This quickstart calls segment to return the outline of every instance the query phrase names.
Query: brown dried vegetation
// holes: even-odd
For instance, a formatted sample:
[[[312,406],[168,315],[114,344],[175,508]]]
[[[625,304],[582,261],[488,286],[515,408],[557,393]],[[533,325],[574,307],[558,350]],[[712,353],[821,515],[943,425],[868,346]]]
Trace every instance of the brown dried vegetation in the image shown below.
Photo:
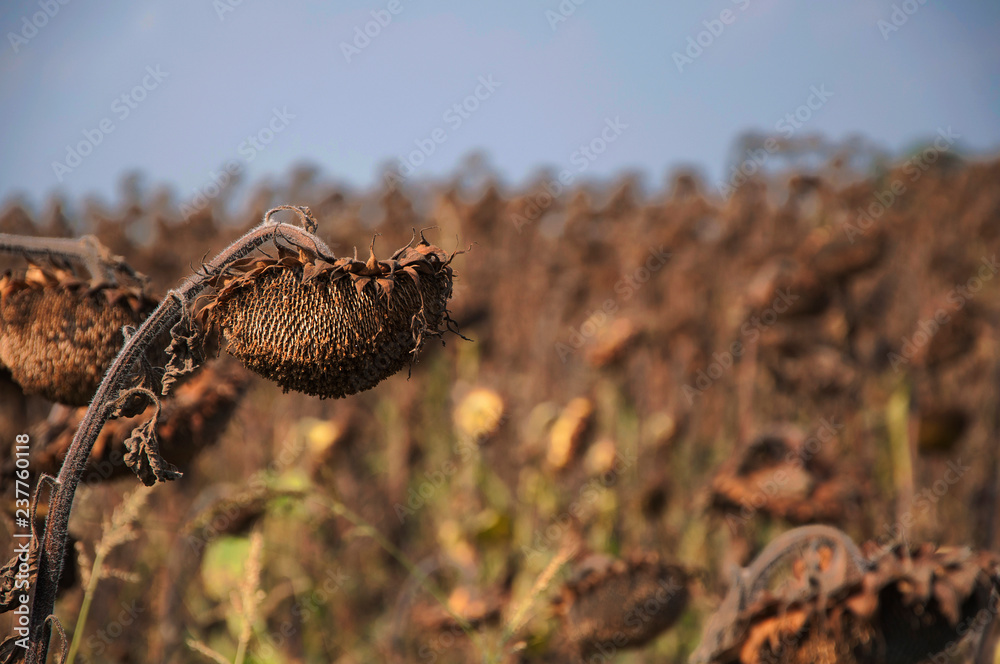
[[[719,625],[736,637],[723,638],[719,649],[697,661],[718,664],[761,664],[773,662],[817,662],[827,664],[867,664],[884,663],[905,664],[976,655],[984,633],[995,620],[1000,594],[1000,557],[986,553],[974,554],[967,549],[941,548],[925,544],[911,551],[901,544],[885,551],[872,544],[860,574],[830,576],[831,556],[827,556],[810,568],[803,558],[792,568],[794,577],[775,592],[766,590],[751,599],[746,608]],[[705,639],[712,643],[714,635],[706,632]]]
[[[582,657],[586,662],[593,654],[640,648],[670,627],[680,616],[687,606],[689,575],[682,567],[666,563],[656,554],[649,553],[625,559],[614,559],[600,555],[591,555],[580,562],[557,598],[556,611],[561,621],[561,636],[567,643],[566,656]]]
[[[230,361],[211,364],[182,385],[164,402],[157,425],[157,431],[164,455],[185,467],[205,448],[215,443],[227,426],[250,382],[249,375]],[[62,409],[53,410],[48,419],[30,430],[32,440],[30,466],[35,473],[57,474],[77,428],[85,414],[86,408]],[[84,482],[92,483],[132,475],[123,458],[124,443],[135,427],[153,415],[152,406],[136,416],[109,421],[102,430],[91,454]],[[0,477],[4,478],[6,487],[13,489],[14,459],[0,456]]]
[[[1000,332],[1000,282],[992,268],[1000,248],[1000,161],[931,166],[915,181],[899,166],[864,179],[834,167],[783,182],[751,181],[721,202],[690,173],[649,194],[634,180],[581,186],[547,202],[541,182],[514,192],[496,184],[473,188],[459,181],[389,191],[355,192],[297,173],[290,185],[258,188],[245,210],[205,209],[182,221],[168,196],[142,194],[121,209],[94,204],[70,220],[56,204],[40,215],[13,205],[0,215],[0,228],[18,234],[96,234],[165,291],[251,226],[275,200],[308,203],[322,224],[317,234],[344,256],[378,230],[390,247],[406,244],[415,226],[438,224],[440,236],[475,245],[469,254],[417,257],[419,284],[392,260],[325,259],[293,247],[252,260],[219,278],[202,319],[246,362],[289,388],[333,397],[379,384],[346,400],[288,394],[253,376],[228,420],[207,379],[190,411],[193,448],[176,448],[162,429],[163,451],[186,471],[173,485],[157,487],[139,526],[143,542],[116,551],[115,567],[137,571],[144,583],[108,579],[98,588],[84,638],[103,635],[126,600],[145,608],[123,636],[100,641],[100,661],[191,661],[183,636],[190,634],[230,655],[236,639],[226,585],[252,522],[265,535],[260,587],[266,592],[251,653],[279,661],[469,661],[487,649],[493,662],[572,661],[563,646],[592,644],[617,624],[626,640],[624,597],[644,598],[665,563],[615,573],[649,551],[702,581],[685,585],[693,597],[663,631],[635,636],[635,649],[615,656],[626,663],[687,662],[725,589],[725,569],[753,562],[752,554],[792,524],[831,522],[880,547],[867,549],[872,566],[833,584],[826,551],[792,564],[783,585],[768,584],[739,615],[740,642],[719,656],[736,661],[872,661],[887,653],[909,662],[912,652],[879,649],[902,640],[937,653],[977,611],[988,619],[980,662],[994,655],[996,614],[980,613],[997,570],[990,554],[960,551],[1000,551]],[[328,338],[345,340],[334,355],[281,344],[283,294],[308,297],[323,312],[344,305],[351,316],[382,315],[401,335],[355,346],[328,316],[308,323]],[[415,576],[371,539],[370,531],[320,505],[334,499],[349,506],[409,560],[447,559],[463,572],[432,577],[471,635],[422,588],[397,627],[391,612]],[[570,534],[612,563],[600,573],[534,586]],[[0,381],[3,443],[45,421],[50,404]],[[92,532],[133,480],[96,485],[78,498],[70,531],[91,549]],[[400,370],[420,343],[448,325],[444,305],[474,343],[424,344],[419,367],[386,380],[372,355],[384,352]],[[908,188],[869,228],[859,228],[857,213],[897,178]],[[454,413],[467,394],[484,394],[489,426],[483,434]],[[34,452],[55,460],[69,433],[53,419],[52,439],[33,436]],[[348,378],[302,370],[311,361],[362,369]],[[82,591],[67,591],[56,610],[70,625]],[[126,435],[109,421],[96,463]],[[893,548],[898,535],[943,547]],[[526,606],[522,621],[511,627],[512,608]],[[823,420],[836,424],[831,436],[819,436]],[[161,428],[173,419],[165,398]]]
[[[823,442],[818,438],[807,439],[805,432],[791,425],[782,425],[760,435],[721,466],[711,483],[712,507],[725,514],[730,524],[748,521],[756,511],[797,524],[826,522],[840,524],[856,521],[860,513],[863,485],[851,470],[839,469],[828,459],[817,456]]]

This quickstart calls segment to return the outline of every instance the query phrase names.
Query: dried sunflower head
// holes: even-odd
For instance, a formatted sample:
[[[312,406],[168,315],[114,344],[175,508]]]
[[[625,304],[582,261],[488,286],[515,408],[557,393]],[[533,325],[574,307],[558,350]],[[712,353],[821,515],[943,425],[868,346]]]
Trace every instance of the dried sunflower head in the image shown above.
[[[682,567],[668,564],[655,554],[649,553],[626,559],[614,559],[593,554],[579,564],[572,579],[564,587],[556,605],[562,619],[562,634],[575,653],[585,658],[595,653],[606,653],[643,646],[671,626],[686,608],[689,597],[688,587],[689,575]]]
[[[88,405],[104,374],[124,343],[122,328],[127,325],[136,326],[155,308],[156,302],[140,288],[104,283],[92,285],[78,279],[69,271],[30,265],[23,277],[7,272],[0,277],[0,361],[26,394],[35,394],[56,402],[73,406]]]
[[[247,368],[278,383],[285,391],[293,390],[325,398],[338,398],[366,390],[408,365],[428,337],[441,335],[451,321],[446,306],[452,292],[451,256],[422,238],[418,244],[401,248],[387,260],[377,260],[373,251],[368,261],[328,256],[301,248],[296,252],[279,245],[279,258],[254,257],[237,262],[215,280],[216,291],[198,313],[203,328],[220,331],[230,353],[240,359]]]
[[[922,545],[912,551],[899,544],[888,551],[871,553],[875,547],[867,546],[869,553],[854,573],[846,574],[834,551],[817,565],[803,564],[794,567],[798,583],[787,583],[774,591],[763,589],[747,598],[745,609],[725,601],[711,621],[691,661],[706,664],[762,664],[770,662],[828,662],[842,664],[916,664],[929,661],[949,661],[961,648],[973,647],[996,617],[994,608],[1000,592],[1000,563],[995,554]],[[755,587],[761,579],[749,578],[749,587]],[[809,545],[805,554],[822,552]],[[762,571],[772,573],[768,564]]]
[[[793,425],[779,423],[770,426],[721,466],[711,481],[711,509],[724,516],[730,525],[746,523],[759,514],[780,518],[796,524],[823,522],[834,524],[848,521],[857,510],[864,487],[853,477],[847,464],[834,465],[821,451],[823,443],[818,436],[807,437],[805,432]],[[819,432],[826,437],[828,427]]]
[[[208,365],[172,393],[172,398],[164,401],[156,428],[162,450],[181,466],[189,466],[200,452],[218,441],[232,418],[251,380],[250,375],[233,360]],[[51,414],[47,420],[32,428],[31,467],[35,473],[57,474],[78,428],[86,413],[86,407]],[[120,477],[131,472],[124,460],[125,449],[123,445],[135,428],[151,415],[153,408],[148,406],[146,411],[134,417],[123,417],[106,423],[98,435],[88,461],[88,470],[82,481],[91,484]],[[0,484],[7,482],[12,492],[15,468],[14,459],[0,455]]]

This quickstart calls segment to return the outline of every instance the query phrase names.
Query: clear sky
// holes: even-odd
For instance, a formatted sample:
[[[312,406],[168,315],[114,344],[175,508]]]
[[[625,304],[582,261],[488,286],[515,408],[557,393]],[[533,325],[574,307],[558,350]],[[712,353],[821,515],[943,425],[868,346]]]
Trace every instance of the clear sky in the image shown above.
[[[784,0],[710,0],[695,2],[611,2],[607,0],[475,1],[392,0],[284,2],[265,0],[173,0],[169,2],[54,0],[0,2],[0,109],[0,202],[20,193],[35,205],[56,190],[72,198],[91,193],[112,198],[122,172],[138,168],[149,182],[175,186],[179,200],[190,198],[228,164],[252,179],[284,175],[292,163],[314,162],[327,177],[368,187],[402,156],[415,166],[413,178],[451,174],[472,150],[482,150],[506,181],[518,185],[542,167],[583,169],[597,178],[637,169],[656,186],[676,165],[697,165],[712,184],[720,182],[735,138],[747,128],[775,133],[786,113],[808,118],[794,132],[821,132],[834,141],[859,132],[898,155],[949,125],[965,151],[993,154],[1000,146],[1000,4],[994,0],[840,0],[831,3]],[[580,146],[593,144],[603,152],[581,156]]]

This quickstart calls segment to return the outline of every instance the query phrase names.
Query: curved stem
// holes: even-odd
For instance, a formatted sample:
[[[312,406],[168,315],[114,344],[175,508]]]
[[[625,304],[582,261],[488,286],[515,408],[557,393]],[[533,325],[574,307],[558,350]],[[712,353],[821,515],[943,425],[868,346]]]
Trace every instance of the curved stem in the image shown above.
[[[76,239],[27,236],[0,234],[0,251],[31,256],[50,257],[54,256],[81,261],[92,280],[97,282],[104,281],[116,285],[115,271],[126,274],[139,281],[144,281],[145,277],[131,268],[122,257],[115,255],[94,236],[89,235]]]
[[[46,619],[53,612],[58,582],[61,575],[70,515],[76,490],[97,437],[110,414],[110,408],[129,379],[133,366],[159,335],[180,320],[183,311],[208,284],[209,279],[233,262],[247,255],[266,242],[280,238],[324,249],[326,245],[311,233],[290,224],[265,222],[247,233],[221,252],[201,270],[185,279],[181,286],[169,293],[133,336],[128,339],[106,374],[79,427],[68,450],[56,482],[55,492],[50,501],[39,559],[37,578],[29,625],[31,640],[26,661],[32,664],[45,664],[51,629]],[[5,248],[4,241],[12,236],[0,236],[0,249]]]

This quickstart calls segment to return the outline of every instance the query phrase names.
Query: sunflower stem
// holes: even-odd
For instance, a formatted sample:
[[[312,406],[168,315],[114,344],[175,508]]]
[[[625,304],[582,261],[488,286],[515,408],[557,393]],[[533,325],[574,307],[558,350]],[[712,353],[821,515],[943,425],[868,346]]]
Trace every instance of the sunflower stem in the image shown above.
[[[129,382],[134,365],[146,352],[163,330],[172,328],[198,294],[208,286],[211,278],[235,261],[247,255],[268,241],[283,239],[326,249],[326,245],[317,237],[296,225],[264,222],[228,246],[199,271],[185,279],[180,287],[170,292],[136,332],[126,342],[107,372],[78,429],[63,462],[49,506],[39,559],[36,585],[29,622],[30,645],[26,660],[29,664],[45,664],[52,629],[47,619],[53,613],[58,582],[61,575],[68,534],[68,524],[75,493],[98,435],[112,411],[112,406]],[[55,246],[47,239],[32,243],[16,236],[0,235],[0,250],[52,255],[51,246],[64,247],[81,246],[84,242],[59,240]]]
[[[0,234],[0,252],[36,257],[49,258],[57,257],[82,263],[92,281],[117,285],[116,274],[126,274],[137,281],[145,282],[146,277],[129,266],[123,257],[115,255],[94,236],[89,235],[76,239],[27,236]]]

